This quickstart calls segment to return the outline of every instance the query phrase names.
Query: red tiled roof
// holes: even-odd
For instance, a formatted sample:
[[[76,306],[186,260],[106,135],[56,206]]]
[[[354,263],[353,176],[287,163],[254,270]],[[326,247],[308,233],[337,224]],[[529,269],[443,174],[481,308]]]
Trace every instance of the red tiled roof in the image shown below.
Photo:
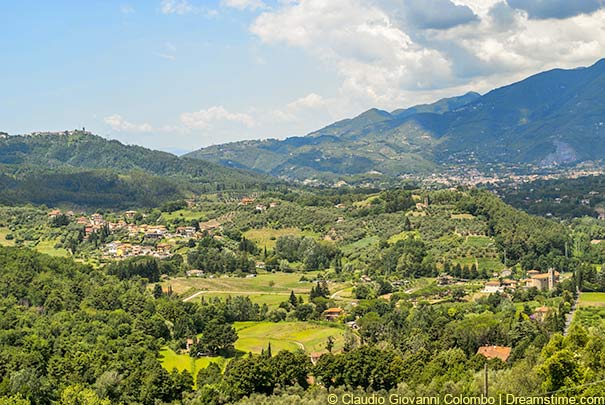
[[[491,359],[498,358],[505,363],[510,355],[512,349],[510,347],[498,346],[483,346],[478,349],[477,354],[481,354],[489,360]]]

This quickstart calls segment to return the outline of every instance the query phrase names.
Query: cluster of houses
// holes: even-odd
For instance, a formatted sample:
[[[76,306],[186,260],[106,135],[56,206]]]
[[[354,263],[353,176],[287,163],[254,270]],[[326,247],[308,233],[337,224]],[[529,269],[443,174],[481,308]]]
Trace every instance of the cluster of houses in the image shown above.
[[[74,219],[76,223],[83,226],[87,236],[94,232],[99,231],[105,227],[112,233],[123,230],[127,231],[129,237],[134,237],[142,235],[146,238],[151,239],[173,238],[177,237],[190,238],[198,238],[200,235],[195,227],[191,226],[177,227],[174,232],[169,233],[165,225],[136,224],[132,222],[138,212],[134,211],[125,211],[123,219],[120,219],[115,222],[107,221],[101,213],[95,213],[89,216],[80,216]],[[200,231],[204,231],[201,227],[205,227],[209,229],[214,229],[221,225],[216,221],[209,221],[200,223]],[[54,218],[62,214],[61,210],[55,209],[48,213],[48,218]],[[64,214],[70,218],[74,218],[74,211],[68,211]]]
[[[119,240],[105,244],[104,251],[105,255],[112,258],[124,258],[138,256],[152,256],[160,258],[166,258],[171,256],[172,245],[165,243],[159,243],[155,246],[151,246],[119,242]]]
[[[172,233],[163,225],[137,224],[132,222],[137,214],[137,211],[126,211],[121,219],[114,221],[109,221],[101,213],[95,213],[89,216],[82,216],[76,217],[72,210],[64,213],[60,210],[55,209],[48,212],[48,217],[52,219],[64,214],[77,224],[83,226],[86,238],[96,232],[107,231],[110,235],[118,232],[126,238],[142,238],[148,241],[155,241],[159,242],[165,239],[183,238],[188,239],[197,239],[202,237],[205,232],[211,232],[221,226],[220,221],[212,220],[199,223],[199,230],[193,226],[178,226]],[[163,258],[171,256],[171,245],[167,243],[153,243],[156,245],[114,241],[104,245],[103,254],[111,258],[121,258],[148,255]]]
[[[60,215],[64,214],[69,217],[73,217],[74,216],[74,212],[72,211],[68,211],[64,213],[60,210],[59,209],[55,209],[48,212],[48,217],[52,219]]]
[[[274,208],[278,206],[278,202],[271,202],[268,206],[263,204],[257,203],[255,207],[255,211],[261,212],[265,211],[269,208]],[[239,205],[243,205],[246,206],[254,204],[257,200],[253,197],[245,197],[240,200]]]
[[[542,273],[536,270],[531,270],[527,272],[527,278],[518,281],[507,278],[496,280],[486,282],[482,292],[489,293],[504,292],[505,289],[515,289],[519,287],[536,288],[540,291],[549,291],[555,288],[559,281],[560,273],[551,268],[550,268],[547,273]]]

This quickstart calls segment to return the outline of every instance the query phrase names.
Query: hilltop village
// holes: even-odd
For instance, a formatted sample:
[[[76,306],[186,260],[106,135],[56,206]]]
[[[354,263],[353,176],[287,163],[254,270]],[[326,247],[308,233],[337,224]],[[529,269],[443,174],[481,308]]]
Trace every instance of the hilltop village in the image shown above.
[[[75,216],[73,209],[63,212],[59,209],[54,209],[49,211],[47,215],[51,223],[66,225],[72,224],[76,225],[82,233],[82,239],[94,243],[96,248],[99,242],[107,242],[99,246],[104,258],[111,259],[121,259],[140,256],[151,256],[159,258],[166,258],[171,256],[171,250],[182,241],[196,240],[206,236],[210,235],[222,225],[217,219],[200,222],[193,220],[189,226],[168,226],[161,224],[153,224],[146,221],[147,215],[134,210],[129,210],[119,213],[111,213],[107,219],[102,213],[94,213],[88,216],[83,215]],[[267,205],[255,204],[254,208],[258,213],[277,206],[278,202],[272,202]],[[246,206],[254,204],[255,198],[245,197],[240,200],[239,205]],[[187,200],[188,207],[193,207],[193,200]]]

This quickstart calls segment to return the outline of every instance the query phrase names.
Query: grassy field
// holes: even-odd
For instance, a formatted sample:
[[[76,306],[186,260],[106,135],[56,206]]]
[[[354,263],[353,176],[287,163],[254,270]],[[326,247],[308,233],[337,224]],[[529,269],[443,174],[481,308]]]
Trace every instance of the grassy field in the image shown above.
[[[280,229],[264,228],[259,229],[252,229],[244,233],[244,236],[248,239],[252,241],[261,249],[267,248],[269,250],[274,250],[277,238],[288,235],[297,236],[304,236],[316,238],[320,235],[310,231],[303,231],[298,228],[284,228]]]
[[[261,273],[253,278],[224,277],[208,278],[175,278],[162,282],[162,287],[166,289],[171,286],[174,293],[187,297],[202,291],[204,292],[196,296],[193,300],[200,300],[204,297],[225,297],[231,295],[249,296],[252,301],[261,305],[265,303],[272,308],[276,307],[288,298],[290,291],[294,291],[297,295],[302,294],[307,295],[315,282],[299,282],[303,275],[308,279],[313,280],[319,272],[293,273]],[[329,291],[336,291],[351,286],[347,283],[328,283]]]
[[[336,293],[335,299],[340,299],[349,300],[354,298],[354,296],[353,291],[355,287],[350,287],[342,289],[330,291],[333,293]]]
[[[6,235],[12,232],[7,228],[0,228],[0,245],[9,246],[13,246],[14,244],[14,240],[6,240]]]
[[[162,218],[166,220],[183,219],[187,221],[190,221],[194,219],[204,221],[206,218],[206,213],[199,211],[195,211],[188,209],[182,209],[170,213],[164,212],[162,214]]]
[[[574,314],[573,322],[581,325],[585,327],[594,327],[605,328],[605,293],[591,292],[582,292],[580,295],[578,308]]]
[[[206,357],[195,359],[187,354],[178,354],[168,347],[165,347],[160,350],[160,361],[162,365],[166,370],[170,371],[174,368],[180,371],[187,370],[191,373],[195,381],[197,373],[202,369],[207,367],[212,362],[218,363],[219,365],[223,366],[226,361],[226,359],[222,357]]]
[[[234,325],[239,337],[235,344],[235,348],[244,353],[251,353],[259,354],[270,343],[274,355],[283,350],[294,351],[302,348],[306,353],[316,352],[326,352],[325,345],[329,336],[334,337],[334,352],[341,351],[344,343],[344,329],[327,325],[304,322],[236,322]],[[195,359],[187,354],[178,354],[168,347],[163,347],[160,351],[160,362],[165,369],[170,371],[174,368],[180,371],[188,370],[194,378],[201,369],[206,368],[212,361],[224,367],[229,360],[222,357],[204,357]]]
[[[65,257],[69,256],[69,252],[64,249],[58,249],[54,247],[58,240],[40,240],[35,247],[38,252],[46,254],[53,256],[61,257]]]
[[[398,242],[398,241],[405,240],[409,238],[421,237],[418,231],[403,231],[402,233],[396,234],[392,236],[388,239],[389,244],[394,244]]]
[[[482,248],[486,248],[494,245],[494,241],[490,238],[485,236],[468,236],[465,241],[464,243],[469,246]]]
[[[343,253],[348,254],[360,250],[364,249],[371,245],[379,242],[380,238],[377,236],[371,236],[359,240],[350,244],[341,247]]]
[[[286,301],[289,297],[289,293],[276,293],[272,294],[256,293],[252,293],[249,292],[245,293],[239,293],[235,294],[231,293],[205,293],[198,296],[193,301],[198,301],[202,299],[203,296],[206,299],[217,297],[222,299],[226,298],[230,296],[241,295],[249,296],[252,302],[261,305],[266,304],[270,309],[274,309],[278,307],[282,302]]]
[[[579,302],[579,307],[605,307],[605,293],[593,292],[581,292]]]
[[[364,200],[355,202],[354,201],[353,206],[362,208],[364,207],[368,207],[372,205],[374,201],[375,200],[379,198],[379,195],[377,194],[370,196]]]
[[[303,349],[307,352],[320,352],[325,351],[325,345],[329,336],[333,336],[335,340],[334,351],[341,351],[344,340],[343,335],[345,330],[328,325],[303,322],[281,322],[277,323],[269,322],[236,322],[235,325],[239,338],[235,345],[236,349],[246,352],[259,353],[271,342],[272,352],[276,353],[280,350],[295,350],[299,348]]]
[[[452,214],[451,217],[453,219],[474,219],[475,217],[471,214],[466,213],[463,213],[459,214]]]
[[[292,290],[296,292],[309,292],[313,284],[309,282],[300,282],[303,273],[279,273],[261,273],[253,278],[227,277],[203,278],[176,278],[168,280],[164,282],[165,286],[171,285],[175,293],[180,294],[195,291],[205,291],[219,293],[268,293],[272,294],[277,293],[288,293]],[[307,272],[304,276],[309,279],[314,278],[317,273],[313,272]]]
[[[453,260],[454,264],[458,263],[463,266],[468,266],[477,263],[479,270],[498,271],[503,270],[505,266],[497,259],[489,258],[482,258],[466,257]]]

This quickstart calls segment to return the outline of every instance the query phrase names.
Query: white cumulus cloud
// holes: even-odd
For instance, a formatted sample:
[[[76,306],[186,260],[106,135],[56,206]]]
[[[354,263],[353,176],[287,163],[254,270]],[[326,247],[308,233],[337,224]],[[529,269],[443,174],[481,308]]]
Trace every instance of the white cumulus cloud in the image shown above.
[[[383,108],[401,107],[470,90],[485,91],[552,67],[568,68],[591,64],[605,54],[605,10],[592,7],[583,8],[575,15],[561,5],[557,20],[536,18],[519,5],[537,5],[539,0],[426,0],[300,0],[291,2],[283,2],[276,8],[261,13],[249,28],[265,45],[297,47],[340,75],[340,103],[343,110],[376,106]]]
[[[119,132],[151,132],[155,129],[148,123],[144,123],[138,124],[132,123],[126,120],[120,115],[116,114],[104,118],[104,122],[111,127],[112,130]]]
[[[222,106],[214,106],[207,109],[194,112],[185,112],[180,115],[180,120],[182,124],[191,129],[195,128],[200,129],[206,129],[218,123],[225,122],[233,122],[241,124],[247,127],[253,127],[255,124],[255,120],[251,115],[244,113],[238,113],[230,112]]]
[[[241,10],[249,9],[252,10],[262,9],[267,7],[263,1],[259,0],[222,0],[221,3],[223,6],[235,8]]]
[[[427,89],[438,87],[451,80],[451,72],[450,63],[440,51],[420,46],[405,32],[396,25],[387,12],[371,2],[354,0],[301,0],[300,2],[285,5],[278,10],[262,13],[251,26],[251,31],[264,42],[270,44],[284,44],[302,48],[326,64],[334,67],[342,78],[342,92],[349,97],[367,99],[377,103],[398,99],[402,89]]]

